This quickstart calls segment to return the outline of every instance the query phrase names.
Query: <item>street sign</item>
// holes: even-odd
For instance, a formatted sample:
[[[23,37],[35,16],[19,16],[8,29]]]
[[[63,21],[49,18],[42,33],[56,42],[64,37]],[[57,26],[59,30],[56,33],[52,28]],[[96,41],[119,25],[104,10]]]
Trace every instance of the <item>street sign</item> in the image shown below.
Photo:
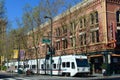
[[[49,43],[47,44],[51,43],[51,40],[47,39],[42,39],[42,43]]]
[[[48,55],[52,54],[50,53],[52,52],[47,52]]]

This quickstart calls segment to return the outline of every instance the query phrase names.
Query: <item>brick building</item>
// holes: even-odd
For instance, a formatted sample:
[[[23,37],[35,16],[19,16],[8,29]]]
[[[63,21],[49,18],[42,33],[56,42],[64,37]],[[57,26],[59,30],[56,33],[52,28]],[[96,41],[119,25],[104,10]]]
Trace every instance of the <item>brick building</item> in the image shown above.
[[[116,73],[116,74],[120,73],[120,48],[120,23],[120,1],[118,0],[86,0],[76,5],[68,10],[62,14],[59,15],[54,18],[53,19],[53,43],[56,50],[56,52],[54,56],[64,55],[75,54],[82,54],[87,55],[91,65],[92,71],[96,73],[101,73],[102,69],[101,66],[102,66],[104,62],[107,68],[107,72],[113,74],[111,73]],[[44,36],[49,36],[50,34],[50,24],[51,23],[47,22],[43,25],[41,25],[43,30],[44,30]],[[46,44],[40,42],[39,47],[40,47],[41,55],[40,57],[45,57],[45,56],[47,53],[47,49]]]

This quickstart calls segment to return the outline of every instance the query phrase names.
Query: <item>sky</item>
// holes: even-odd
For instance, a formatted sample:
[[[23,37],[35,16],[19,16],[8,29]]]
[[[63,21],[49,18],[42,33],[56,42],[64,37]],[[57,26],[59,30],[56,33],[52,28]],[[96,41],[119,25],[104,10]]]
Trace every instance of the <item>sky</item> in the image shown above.
[[[31,6],[35,6],[39,4],[39,0],[6,0],[5,3],[6,11],[7,13],[6,14],[8,18],[8,21],[10,21],[12,25],[12,28],[17,28],[16,19],[17,18],[21,19],[20,18],[22,17],[23,11],[23,7],[27,4],[29,3]]]
[[[12,26],[13,29],[19,28],[18,27],[16,23],[16,20],[17,18],[20,19],[22,18],[23,10],[24,6],[27,4],[29,4],[33,7],[39,4],[40,0],[5,0],[6,16],[7,14],[8,20]],[[82,0],[73,0],[74,1],[80,2]],[[68,0],[70,1],[69,2],[72,1],[72,0]],[[67,1],[69,1],[67,0],[65,0]],[[66,5],[67,5],[67,4],[66,3]],[[68,3],[68,2],[67,2],[67,3]]]

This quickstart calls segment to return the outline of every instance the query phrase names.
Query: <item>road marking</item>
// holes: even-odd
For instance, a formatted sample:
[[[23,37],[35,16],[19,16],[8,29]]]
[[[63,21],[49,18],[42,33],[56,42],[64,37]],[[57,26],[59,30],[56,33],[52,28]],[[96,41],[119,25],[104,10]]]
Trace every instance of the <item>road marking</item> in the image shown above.
[[[4,79],[0,79],[1,80],[18,80],[16,79],[21,80],[30,80],[30,79],[18,78],[2,78]]]

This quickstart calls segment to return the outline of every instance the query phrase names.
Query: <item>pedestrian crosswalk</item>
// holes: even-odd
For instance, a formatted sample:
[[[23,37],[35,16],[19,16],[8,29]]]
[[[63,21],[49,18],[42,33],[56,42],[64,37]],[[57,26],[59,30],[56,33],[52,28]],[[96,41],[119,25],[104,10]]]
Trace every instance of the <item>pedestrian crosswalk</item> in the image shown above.
[[[2,78],[4,79],[0,79],[1,80],[29,80],[31,79],[19,78]]]

